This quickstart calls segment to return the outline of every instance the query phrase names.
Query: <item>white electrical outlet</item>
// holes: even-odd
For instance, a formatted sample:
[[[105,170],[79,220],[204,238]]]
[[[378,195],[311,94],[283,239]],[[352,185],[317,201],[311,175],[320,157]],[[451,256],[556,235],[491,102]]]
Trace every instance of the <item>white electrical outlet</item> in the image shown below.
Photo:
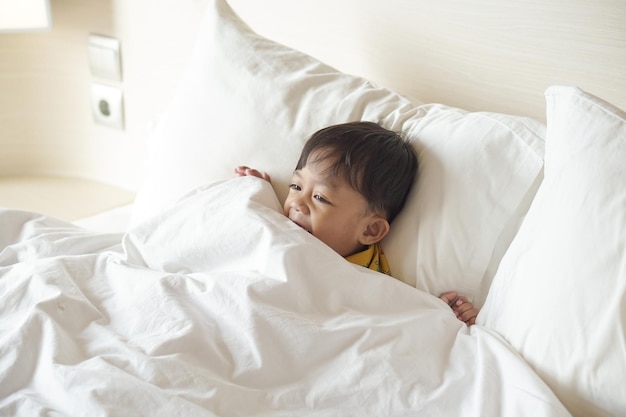
[[[123,93],[120,89],[106,85],[94,83],[91,88],[91,104],[94,121],[99,124],[120,129],[124,129]]]

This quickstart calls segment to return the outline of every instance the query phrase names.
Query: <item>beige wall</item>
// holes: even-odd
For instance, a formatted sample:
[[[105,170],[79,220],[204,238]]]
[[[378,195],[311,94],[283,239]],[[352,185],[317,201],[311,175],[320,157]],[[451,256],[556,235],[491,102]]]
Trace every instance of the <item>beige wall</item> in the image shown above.
[[[49,173],[91,175],[91,167],[96,155],[94,150],[107,140],[120,141],[119,135],[102,134],[90,124],[89,100],[88,96],[90,77],[86,53],[86,37],[89,30],[109,35],[114,32],[111,6],[109,2],[93,0],[63,0],[53,2],[54,29],[50,32],[34,33],[0,34],[0,167],[0,174],[31,173]]]
[[[341,70],[361,75],[378,83],[427,102],[440,102],[473,110],[489,110],[544,118],[543,90],[552,83],[575,84],[626,109],[626,9],[622,0],[513,0],[509,2],[441,0],[396,0],[385,2],[378,0],[229,0],[234,9],[260,33],[308,53]],[[139,187],[150,122],[166,108],[186,64],[207,0],[51,0],[54,30],[45,33],[0,34],[0,175],[29,173],[66,175],[90,178],[133,189]],[[124,81],[120,84],[125,96],[126,130],[120,131],[93,124],[89,106],[89,87],[95,80],[88,71],[87,42],[88,33],[108,34],[121,40]]]
[[[37,33],[0,34],[0,175],[29,174],[48,174],[89,178],[132,189],[137,189],[141,173],[142,159],[145,154],[148,129],[157,114],[163,111],[172,94],[191,48],[188,40],[194,38],[203,7],[201,1],[190,2],[184,7],[176,7],[172,1],[132,0],[51,0],[53,31]],[[89,33],[113,36],[121,40],[123,73],[124,79],[120,84],[94,78],[90,73],[87,52],[87,40]],[[121,131],[93,124],[90,106],[90,86],[93,81],[121,87],[125,96],[126,129]]]
[[[626,110],[626,2],[622,0],[465,0],[395,0],[384,2],[377,0],[229,0],[244,19],[260,33],[311,54],[343,71],[364,76],[380,84],[427,102],[439,102],[472,110],[486,110],[530,116],[541,120],[545,119],[544,90],[550,84],[572,84],[599,95]]]

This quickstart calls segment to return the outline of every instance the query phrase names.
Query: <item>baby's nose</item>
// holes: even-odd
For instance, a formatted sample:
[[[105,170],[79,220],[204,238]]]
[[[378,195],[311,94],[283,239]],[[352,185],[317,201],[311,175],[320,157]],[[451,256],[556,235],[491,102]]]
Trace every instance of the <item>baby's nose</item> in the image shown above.
[[[296,197],[290,202],[290,206],[294,209],[304,214],[308,215],[309,213],[309,208],[307,203],[304,197]]]

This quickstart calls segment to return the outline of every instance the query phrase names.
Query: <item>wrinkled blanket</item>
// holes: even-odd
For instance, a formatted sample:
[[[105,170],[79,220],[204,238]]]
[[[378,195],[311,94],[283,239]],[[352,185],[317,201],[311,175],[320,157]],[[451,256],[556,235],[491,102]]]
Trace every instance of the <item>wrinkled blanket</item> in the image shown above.
[[[15,210],[0,210],[0,415],[30,416],[430,416],[564,416],[569,415],[549,389],[506,343],[486,328],[464,326],[440,299],[382,274],[348,263],[325,245],[285,218],[269,184],[255,178],[239,178],[198,189],[163,214],[123,234],[95,233],[43,215]]]

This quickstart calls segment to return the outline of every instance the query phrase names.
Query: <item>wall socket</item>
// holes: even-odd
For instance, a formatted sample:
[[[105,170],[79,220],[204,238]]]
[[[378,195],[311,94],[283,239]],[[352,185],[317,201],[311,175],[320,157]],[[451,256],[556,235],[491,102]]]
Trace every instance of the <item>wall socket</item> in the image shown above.
[[[91,105],[93,117],[95,122],[102,125],[123,130],[124,126],[123,94],[121,89],[102,84],[94,83],[91,88]]]

